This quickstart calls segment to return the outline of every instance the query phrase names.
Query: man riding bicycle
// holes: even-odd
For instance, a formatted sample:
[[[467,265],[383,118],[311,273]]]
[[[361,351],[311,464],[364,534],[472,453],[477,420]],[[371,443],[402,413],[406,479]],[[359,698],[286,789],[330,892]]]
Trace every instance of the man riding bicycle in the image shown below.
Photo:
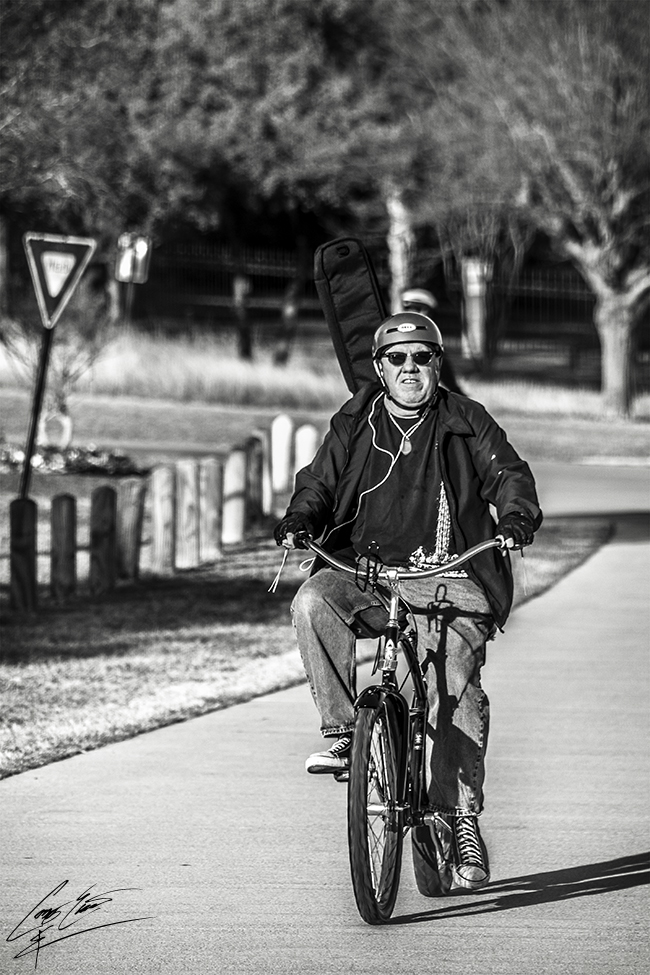
[[[375,332],[371,354],[379,382],[365,386],[333,416],[328,434],[311,464],[297,473],[294,493],[286,513],[274,532],[278,545],[304,548],[306,535],[319,539],[327,551],[360,563],[367,578],[375,561],[391,566],[423,568],[442,565],[469,547],[497,534],[513,550],[531,544],[542,519],[531,470],[510,445],[504,432],[480,404],[439,386],[444,341],[436,324],[424,314],[406,311],[387,318]],[[489,715],[488,699],[479,682],[486,642],[505,622],[511,609],[513,585],[509,559],[493,548],[448,575],[400,583],[400,594],[413,615],[419,656],[427,677],[430,708],[428,797],[430,808],[445,816],[453,832],[455,884],[475,891],[489,882],[489,862],[476,817],[482,812]],[[292,612],[300,653],[321,720],[322,736],[335,739],[330,747],[307,758],[306,771],[341,776],[348,768],[355,714],[355,639],[376,635],[386,623],[386,610],[374,590],[316,560],[311,575],[295,596]],[[496,510],[496,530],[490,507]]]

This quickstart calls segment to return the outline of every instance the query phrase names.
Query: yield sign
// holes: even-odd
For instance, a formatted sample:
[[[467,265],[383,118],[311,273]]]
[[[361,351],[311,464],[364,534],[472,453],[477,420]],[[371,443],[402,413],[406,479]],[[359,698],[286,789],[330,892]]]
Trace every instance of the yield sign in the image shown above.
[[[25,233],[23,241],[44,328],[53,328],[71,297],[80,279],[96,248],[96,241],[88,238],[30,233]]]

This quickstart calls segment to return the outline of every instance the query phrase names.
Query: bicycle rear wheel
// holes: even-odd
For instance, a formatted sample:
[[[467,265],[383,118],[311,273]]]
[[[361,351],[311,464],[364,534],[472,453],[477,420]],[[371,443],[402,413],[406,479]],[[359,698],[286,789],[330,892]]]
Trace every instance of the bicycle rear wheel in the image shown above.
[[[352,747],[348,793],[348,833],[351,873],[355,897],[361,917],[369,924],[382,924],[391,917],[399,888],[403,841],[403,814],[398,804],[397,783],[398,775],[397,754],[394,725],[390,719],[385,705],[374,708],[361,708],[357,716]]]
[[[442,829],[433,824],[423,824],[413,828],[411,832],[413,865],[415,878],[419,893],[428,897],[442,896],[448,893],[451,887],[450,844],[450,839]]]

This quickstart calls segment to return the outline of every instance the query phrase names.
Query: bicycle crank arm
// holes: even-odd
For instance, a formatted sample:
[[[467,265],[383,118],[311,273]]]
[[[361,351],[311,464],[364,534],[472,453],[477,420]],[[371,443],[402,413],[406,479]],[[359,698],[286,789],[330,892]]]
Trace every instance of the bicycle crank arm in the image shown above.
[[[434,812],[424,812],[422,815],[422,822],[445,830],[450,834],[452,833],[452,829],[441,814]]]

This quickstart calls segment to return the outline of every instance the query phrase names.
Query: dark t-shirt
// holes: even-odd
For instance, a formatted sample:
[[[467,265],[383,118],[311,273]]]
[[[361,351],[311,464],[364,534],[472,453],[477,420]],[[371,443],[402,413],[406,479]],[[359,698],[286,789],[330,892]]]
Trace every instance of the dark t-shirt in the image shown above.
[[[441,474],[438,454],[437,431],[437,412],[433,409],[405,442],[402,435],[414,426],[415,420],[390,416],[382,404],[370,417],[375,430],[372,450],[359,485],[360,508],[354,522],[351,538],[358,555],[375,554],[387,565],[408,565],[411,555],[423,546],[429,552],[436,550],[441,487]],[[400,452],[400,444],[411,442],[411,450],[407,453]]]

